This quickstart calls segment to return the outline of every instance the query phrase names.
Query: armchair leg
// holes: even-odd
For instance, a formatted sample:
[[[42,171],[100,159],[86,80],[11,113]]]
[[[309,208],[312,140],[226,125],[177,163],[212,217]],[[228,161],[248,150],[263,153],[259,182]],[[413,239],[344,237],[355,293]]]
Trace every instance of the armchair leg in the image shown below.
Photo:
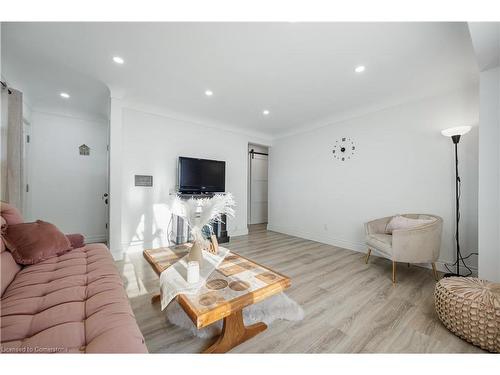
[[[365,261],[365,264],[367,264],[369,260],[369,258],[371,254],[371,250],[369,247],[368,250]]]
[[[394,260],[392,263],[393,268],[392,273],[392,281],[394,285],[396,282],[396,263]]]
[[[439,279],[435,264],[433,261],[432,266],[432,268],[435,280],[438,281]]]

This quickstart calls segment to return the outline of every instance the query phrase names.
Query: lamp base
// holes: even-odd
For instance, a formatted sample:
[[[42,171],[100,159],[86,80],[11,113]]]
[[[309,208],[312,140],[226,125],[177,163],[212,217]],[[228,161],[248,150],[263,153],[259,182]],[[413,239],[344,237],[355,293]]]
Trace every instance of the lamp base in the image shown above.
[[[465,277],[465,276],[454,273],[447,273],[443,275],[443,278],[454,277]]]

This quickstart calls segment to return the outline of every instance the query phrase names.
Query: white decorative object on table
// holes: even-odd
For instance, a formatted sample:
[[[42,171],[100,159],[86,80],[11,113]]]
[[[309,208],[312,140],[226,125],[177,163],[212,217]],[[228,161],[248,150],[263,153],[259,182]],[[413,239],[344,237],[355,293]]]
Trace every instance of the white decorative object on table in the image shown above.
[[[199,281],[193,285],[188,282],[188,259],[189,255],[187,255],[169,267],[160,274],[160,282],[161,310],[165,309],[170,302],[179,294],[196,294],[203,284],[214,271],[222,262],[230,251],[226,248],[220,246],[218,254],[213,254],[205,250],[202,254],[204,261],[199,264]]]
[[[203,255],[202,257],[202,250],[209,247],[209,241],[204,238],[202,231],[205,226],[211,227],[212,224],[222,221],[222,215],[234,217],[234,210],[235,202],[231,193],[217,194],[209,198],[197,198],[183,199],[176,195],[171,201],[169,207],[172,213],[184,219],[191,231],[194,240],[189,255],[189,261],[199,261],[202,268]]]
[[[187,275],[187,282],[190,284],[195,284],[199,282],[199,262],[195,261],[190,261],[188,262]]]

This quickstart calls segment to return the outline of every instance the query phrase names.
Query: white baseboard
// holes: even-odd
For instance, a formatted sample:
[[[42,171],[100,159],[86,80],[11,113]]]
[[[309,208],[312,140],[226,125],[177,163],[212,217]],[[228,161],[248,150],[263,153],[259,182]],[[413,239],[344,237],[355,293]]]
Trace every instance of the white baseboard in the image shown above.
[[[85,242],[88,243],[103,243],[107,242],[107,239],[106,235],[84,235]]]
[[[243,228],[245,229],[240,229],[229,231],[228,230],[228,235],[231,237],[235,237],[244,235],[248,235],[248,228]]]
[[[124,259],[124,254],[123,250],[119,249],[120,250],[110,250],[112,256],[115,261],[119,261]]]
[[[322,234],[311,233],[302,229],[293,228],[289,227],[277,226],[270,224],[267,225],[268,230],[286,234],[289,235],[302,238],[309,240],[327,244],[359,252],[366,252],[366,246],[364,243],[360,243],[354,242],[349,240],[341,239],[331,236],[326,233]]]
[[[302,229],[280,226],[276,226],[268,223],[267,230],[273,231],[293,236],[334,246],[363,253],[367,253],[367,245],[364,243],[355,242],[347,240],[335,238],[326,234],[315,234],[305,231]],[[436,261],[436,267],[438,271],[446,273],[449,272],[444,265],[453,263],[452,262],[440,260]],[[413,265],[426,268],[431,269],[431,264],[423,263],[417,263]],[[478,272],[477,268],[469,265],[468,266],[473,273],[472,276],[477,276]],[[384,257],[375,250],[373,250],[373,254],[377,256]],[[453,270],[453,267],[449,268]]]
[[[122,247],[119,249],[109,249],[112,255],[115,260],[123,260],[127,253],[132,253],[141,252],[145,249],[150,249],[155,247],[159,247],[161,245],[155,245],[151,242],[139,241],[131,243],[122,243]]]

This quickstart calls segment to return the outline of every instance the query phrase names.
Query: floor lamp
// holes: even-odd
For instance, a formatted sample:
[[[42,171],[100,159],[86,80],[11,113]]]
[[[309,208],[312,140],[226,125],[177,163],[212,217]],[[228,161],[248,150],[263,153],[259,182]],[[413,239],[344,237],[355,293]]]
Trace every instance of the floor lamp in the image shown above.
[[[451,137],[455,150],[455,177],[456,175],[455,184],[456,212],[456,230],[455,234],[456,244],[456,273],[448,273],[443,276],[445,277],[460,276],[460,261],[465,264],[462,258],[460,250],[459,237],[460,206],[461,185],[461,181],[459,176],[458,167],[458,145],[461,136],[467,133],[471,130],[471,126],[461,126],[442,130],[441,132],[443,136]]]

